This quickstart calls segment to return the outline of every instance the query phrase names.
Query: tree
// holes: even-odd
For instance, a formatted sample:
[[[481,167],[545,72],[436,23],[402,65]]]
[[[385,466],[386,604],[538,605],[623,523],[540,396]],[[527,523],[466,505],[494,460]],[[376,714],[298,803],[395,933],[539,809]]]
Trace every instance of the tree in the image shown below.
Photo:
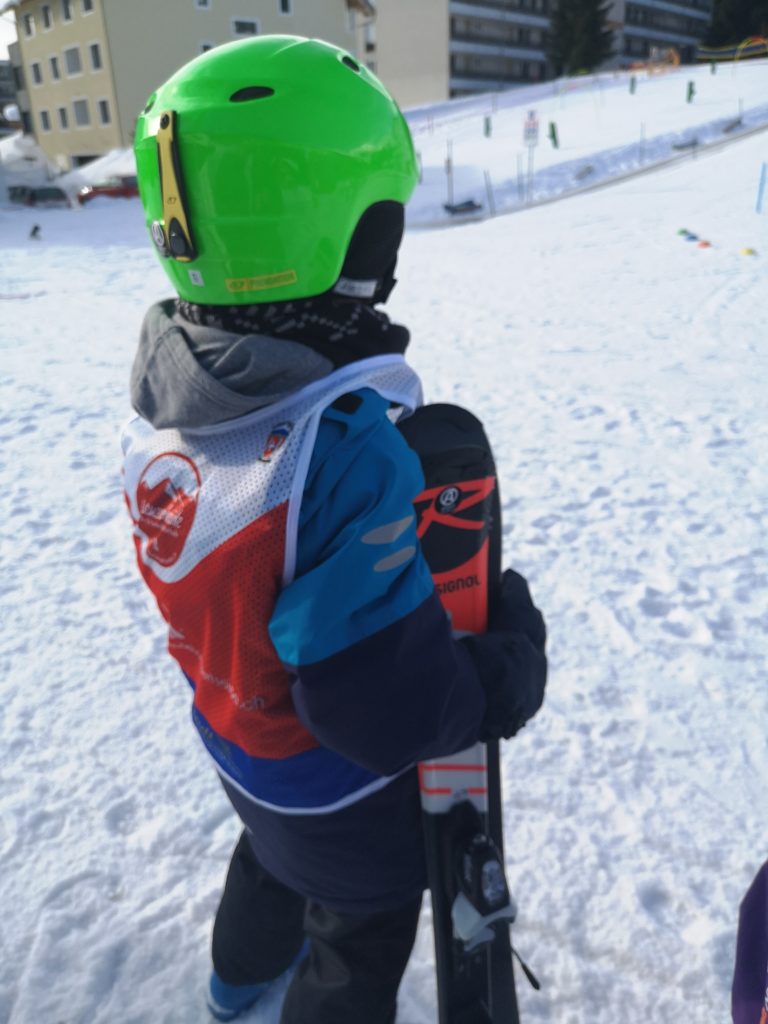
[[[613,32],[607,27],[608,12],[611,6],[610,0],[560,0],[552,17],[550,34],[548,42],[548,56],[554,67],[557,76],[585,71],[592,71],[613,54]]]
[[[724,46],[737,44],[751,36],[768,36],[768,0],[715,0],[712,22],[705,42],[712,46]]]

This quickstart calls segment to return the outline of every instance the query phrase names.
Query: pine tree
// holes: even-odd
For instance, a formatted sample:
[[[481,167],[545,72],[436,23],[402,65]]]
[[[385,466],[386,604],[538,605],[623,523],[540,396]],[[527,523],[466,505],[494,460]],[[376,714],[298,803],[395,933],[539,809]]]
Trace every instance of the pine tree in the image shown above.
[[[560,0],[552,17],[548,46],[548,56],[554,67],[557,76],[586,71],[592,71],[612,55],[613,49],[612,31],[607,27],[607,18],[611,5],[610,0]]]
[[[715,0],[712,23],[706,38],[707,45],[718,46],[736,45],[752,36],[768,36],[768,0]]]

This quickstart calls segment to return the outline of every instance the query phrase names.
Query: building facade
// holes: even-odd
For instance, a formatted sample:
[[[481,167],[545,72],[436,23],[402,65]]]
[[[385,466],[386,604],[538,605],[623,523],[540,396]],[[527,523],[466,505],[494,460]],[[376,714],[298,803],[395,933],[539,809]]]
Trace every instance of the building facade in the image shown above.
[[[17,105],[16,94],[16,85],[14,76],[13,67],[10,60],[0,60],[0,133],[6,133],[14,130],[4,115],[4,112],[8,107]]]
[[[674,49],[678,54],[682,63],[694,62],[697,47],[706,33],[712,19],[714,0],[620,0],[614,6],[618,30],[615,34],[617,52],[623,64],[646,60],[656,51]]]
[[[362,23],[358,53],[391,89],[401,106],[410,107],[474,93],[494,90],[543,80],[551,73],[544,48],[553,0],[417,0],[377,0],[375,16]]]
[[[355,49],[357,20],[371,12],[369,4],[360,0],[219,0],[8,0],[3,9],[15,11],[18,41],[10,50],[24,129],[34,134],[45,155],[65,171],[114,149],[131,145],[136,117],[152,91],[188,60],[212,47],[231,40],[266,33],[295,34],[325,39],[348,49]]]
[[[473,93],[490,91],[538,82],[551,77],[554,71],[547,57],[547,35],[558,0],[376,0],[374,16],[361,20],[358,53],[391,89],[402,106],[409,107]],[[674,48],[683,62],[694,60],[696,46],[705,33],[711,20],[713,0],[613,0],[606,22],[614,35],[614,57],[611,64],[621,66],[649,58],[653,50]]]
[[[453,97],[480,91],[488,91],[516,84],[530,84],[543,80],[552,74],[545,50],[552,4],[550,0],[449,0],[451,65],[450,92]]]

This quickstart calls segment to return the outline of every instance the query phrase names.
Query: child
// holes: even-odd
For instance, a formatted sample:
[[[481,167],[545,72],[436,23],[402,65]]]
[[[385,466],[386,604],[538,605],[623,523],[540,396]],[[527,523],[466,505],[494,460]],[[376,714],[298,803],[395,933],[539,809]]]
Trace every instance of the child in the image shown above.
[[[425,876],[415,762],[466,748],[480,738],[512,736],[542,703],[546,672],[544,624],[521,577],[508,571],[489,634],[455,641],[418,545],[412,503],[423,484],[419,463],[391,421],[421,404],[421,385],[403,359],[409,333],[375,308],[391,292],[406,203],[418,178],[412,143],[403,116],[380,82],[346,53],[326,43],[291,37],[259,37],[213,49],[181,69],[151,97],[137,124],[135,148],[141,197],[152,238],[177,295],[147,312],[130,381],[136,417],[124,431],[125,481],[140,571],[169,627],[169,648],[193,690],[193,719],[243,826],[214,925],[209,1007],[218,1020],[230,1020],[257,1000],[269,983],[298,963],[281,1015],[284,1024],[393,1024],[399,983],[414,942]]]

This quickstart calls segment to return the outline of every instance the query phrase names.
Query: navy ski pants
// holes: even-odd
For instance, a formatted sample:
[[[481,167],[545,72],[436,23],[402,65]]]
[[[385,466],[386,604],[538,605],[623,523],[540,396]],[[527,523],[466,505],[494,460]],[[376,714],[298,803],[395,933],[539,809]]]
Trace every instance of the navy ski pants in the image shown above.
[[[247,832],[243,832],[232,858],[221,902],[215,920],[212,945],[213,964],[221,979],[230,984],[251,984],[276,978],[294,961],[306,937],[310,945],[309,956],[302,961],[288,990],[280,1024],[394,1024],[396,1013],[396,995],[416,937],[421,899],[411,901],[396,910],[362,915],[337,913],[292,891],[265,870],[254,854]]]

